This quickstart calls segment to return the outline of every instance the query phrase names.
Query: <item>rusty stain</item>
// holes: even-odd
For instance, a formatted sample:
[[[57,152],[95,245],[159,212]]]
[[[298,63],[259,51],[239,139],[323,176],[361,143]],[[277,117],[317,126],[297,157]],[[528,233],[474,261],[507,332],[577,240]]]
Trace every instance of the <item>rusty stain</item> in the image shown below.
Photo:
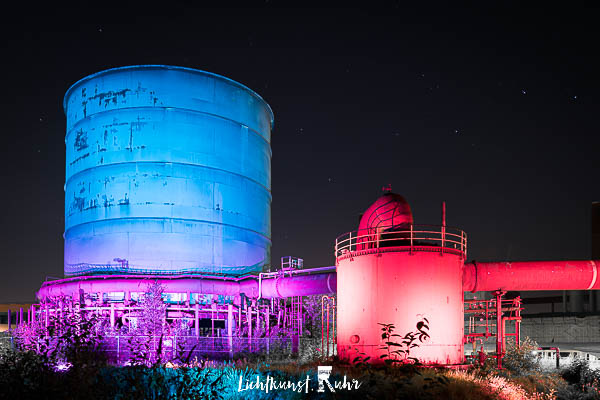
[[[131,151],[132,151],[133,134],[133,126],[130,127],[129,146],[125,148]]]
[[[123,199],[119,199],[118,204],[119,205],[128,205],[130,204],[129,200],[127,196],[127,193],[125,193],[125,197]]]
[[[81,156],[69,163],[70,167],[71,166],[83,159],[87,158],[90,154],[91,153],[87,153]]]
[[[82,129],[81,129],[77,132],[75,140],[74,147],[77,151],[80,151],[88,147],[87,138],[87,132]]]
[[[111,194],[111,198],[110,199],[105,195],[102,196],[104,202],[103,205],[103,207],[107,208],[113,206],[114,204],[114,199]]]
[[[74,196],[74,199],[72,203],[71,204],[71,210],[77,209],[80,211],[82,211],[85,203],[85,199],[84,197],[80,197]]]

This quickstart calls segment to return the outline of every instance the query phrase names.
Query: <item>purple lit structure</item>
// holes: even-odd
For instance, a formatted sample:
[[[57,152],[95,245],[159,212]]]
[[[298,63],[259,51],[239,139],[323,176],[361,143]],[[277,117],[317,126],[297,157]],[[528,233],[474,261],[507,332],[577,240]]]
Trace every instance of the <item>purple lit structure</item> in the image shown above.
[[[411,332],[416,326],[424,340],[410,353],[425,363],[454,364],[464,363],[464,345],[494,337],[499,368],[506,349],[506,336],[513,335],[519,341],[520,301],[507,303],[503,296],[510,290],[600,290],[597,260],[505,262],[501,263],[467,263],[467,235],[462,230],[446,226],[444,205],[441,226],[415,225],[410,206],[402,196],[387,191],[364,214],[356,231],[339,236],[335,244],[336,267],[304,269],[300,258],[285,257],[279,270],[271,271],[270,178],[272,111],[260,96],[237,82],[206,72],[171,66],[137,66],[107,70],[80,80],[67,91],[64,104],[67,117],[66,152],[64,279],[44,282],[36,295],[40,301],[28,311],[26,323],[46,328],[67,314],[99,316],[105,321],[119,355],[120,339],[134,329],[142,318],[144,296],[151,284],[161,284],[162,292],[155,296],[165,325],[176,330],[160,347],[175,350],[177,339],[193,337],[195,345],[210,344],[210,351],[269,351],[270,337],[290,339],[292,350],[297,350],[304,323],[302,296],[337,293],[337,298],[322,298],[322,355],[336,352],[343,358],[353,360],[358,355],[368,355],[371,362],[381,362],[386,350],[380,324],[392,324],[399,333]],[[463,301],[465,292],[490,291],[496,298],[489,301]],[[515,333],[506,333],[506,321],[515,321]],[[19,326],[25,325],[22,308],[17,319]],[[469,331],[465,333],[465,314],[469,315]],[[486,325],[472,322],[477,318]]]
[[[106,70],[79,80],[67,92],[63,103],[67,119],[66,150],[64,279],[44,282],[36,295],[40,302],[32,307],[31,320],[46,325],[76,303],[78,312],[101,315],[122,332],[136,323],[140,311],[139,302],[150,284],[159,283],[164,287],[165,319],[168,324],[183,323],[190,335],[226,338],[231,352],[235,337],[251,340],[256,334],[267,335],[275,328],[289,336],[303,335],[301,296],[336,293],[335,267],[302,269],[302,259],[284,258],[281,270],[269,273],[270,261],[271,150],[270,143],[273,115],[269,106],[259,95],[246,87],[225,77],[202,71],[172,66],[146,65]]]

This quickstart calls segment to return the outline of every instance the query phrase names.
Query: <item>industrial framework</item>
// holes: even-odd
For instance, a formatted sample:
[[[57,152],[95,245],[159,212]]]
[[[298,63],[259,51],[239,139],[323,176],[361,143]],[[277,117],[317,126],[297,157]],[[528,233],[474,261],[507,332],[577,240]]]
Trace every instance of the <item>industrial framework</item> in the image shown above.
[[[380,334],[380,323],[391,324],[401,333],[411,332],[426,320],[429,335],[411,351],[411,355],[426,363],[446,365],[462,364],[465,360],[464,343],[477,343],[493,336],[496,340],[496,356],[499,368],[506,349],[506,339],[512,336],[518,345],[520,338],[521,298],[509,299],[502,297],[509,291],[562,290],[600,290],[597,261],[548,261],[465,263],[467,252],[467,236],[462,230],[445,226],[445,206],[442,207],[442,224],[437,226],[420,226],[414,224],[410,206],[402,196],[387,191],[364,212],[358,230],[338,237],[335,247],[337,280],[337,350],[342,357],[350,359],[365,355],[375,362],[381,362],[386,353],[386,347]],[[493,300],[464,300],[464,292],[482,292],[493,293]],[[467,332],[464,332],[466,314],[468,318]],[[359,291],[366,295],[355,296]],[[508,325],[514,326],[509,332]]]
[[[444,205],[441,225],[415,225],[408,201],[389,189],[365,211],[357,229],[335,239],[335,267],[304,269],[301,258],[285,257],[280,270],[271,270],[271,133],[274,113],[258,94],[231,79],[203,71],[163,65],[144,65],[111,69],[81,79],[68,90],[63,103],[66,116],[66,150],[64,279],[45,282],[36,295],[40,301],[24,314],[19,312],[19,323],[50,325],[68,313],[104,316],[112,330],[132,328],[140,318],[140,304],[151,283],[164,287],[165,320],[168,326],[178,325],[201,346],[230,353],[237,350],[268,351],[273,337],[289,339],[296,348],[305,323],[301,296],[322,295],[322,354],[351,359],[368,355],[370,362],[382,362],[387,350],[380,325],[393,326],[397,333],[416,332],[420,341],[409,351],[423,363],[455,365],[465,362],[464,345],[495,336],[499,367],[508,335],[519,341],[520,301],[502,298],[505,292],[519,290],[600,290],[597,261],[550,261],[467,263],[467,234],[460,229],[447,227]],[[464,292],[493,291],[493,300],[464,302]],[[469,316],[468,332],[464,332],[465,314]],[[509,333],[506,322],[514,323],[515,329]],[[174,349],[177,338],[173,335],[169,346]]]

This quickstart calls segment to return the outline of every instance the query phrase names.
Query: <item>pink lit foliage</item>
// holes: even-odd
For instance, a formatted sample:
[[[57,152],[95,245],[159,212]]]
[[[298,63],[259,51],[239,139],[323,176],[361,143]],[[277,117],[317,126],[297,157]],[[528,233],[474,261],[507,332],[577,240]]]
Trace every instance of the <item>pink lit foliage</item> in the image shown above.
[[[131,364],[138,365],[145,365],[149,366],[162,363],[164,359],[163,344],[163,337],[169,334],[169,327],[165,320],[166,316],[166,305],[163,300],[162,295],[165,289],[160,283],[156,282],[147,286],[146,292],[138,304],[141,308],[137,315],[137,321],[134,327],[130,331],[131,336],[128,342],[129,348],[132,355]]]
[[[19,325],[15,331],[15,342],[17,349],[25,351],[34,351],[44,357],[49,364],[56,365],[76,364],[102,361],[99,350],[103,337],[102,332],[99,328],[103,319],[95,314],[85,314],[81,312],[79,303],[63,298],[57,298],[50,302],[49,307],[58,311],[49,316],[47,322],[39,319],[28,324]]]

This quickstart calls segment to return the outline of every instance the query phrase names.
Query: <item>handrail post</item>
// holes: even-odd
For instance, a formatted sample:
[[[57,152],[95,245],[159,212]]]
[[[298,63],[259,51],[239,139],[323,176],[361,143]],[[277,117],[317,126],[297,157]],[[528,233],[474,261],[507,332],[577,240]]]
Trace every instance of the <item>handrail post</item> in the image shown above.
[[[444,251],[445,241],[446,228],[443,224],[442,229],[441,236],[441,253],[439,254],[443,255]]]
[[[410,250],[409,254],[411,254],[412,256],[413,246],[413,224],[410,224]]]

